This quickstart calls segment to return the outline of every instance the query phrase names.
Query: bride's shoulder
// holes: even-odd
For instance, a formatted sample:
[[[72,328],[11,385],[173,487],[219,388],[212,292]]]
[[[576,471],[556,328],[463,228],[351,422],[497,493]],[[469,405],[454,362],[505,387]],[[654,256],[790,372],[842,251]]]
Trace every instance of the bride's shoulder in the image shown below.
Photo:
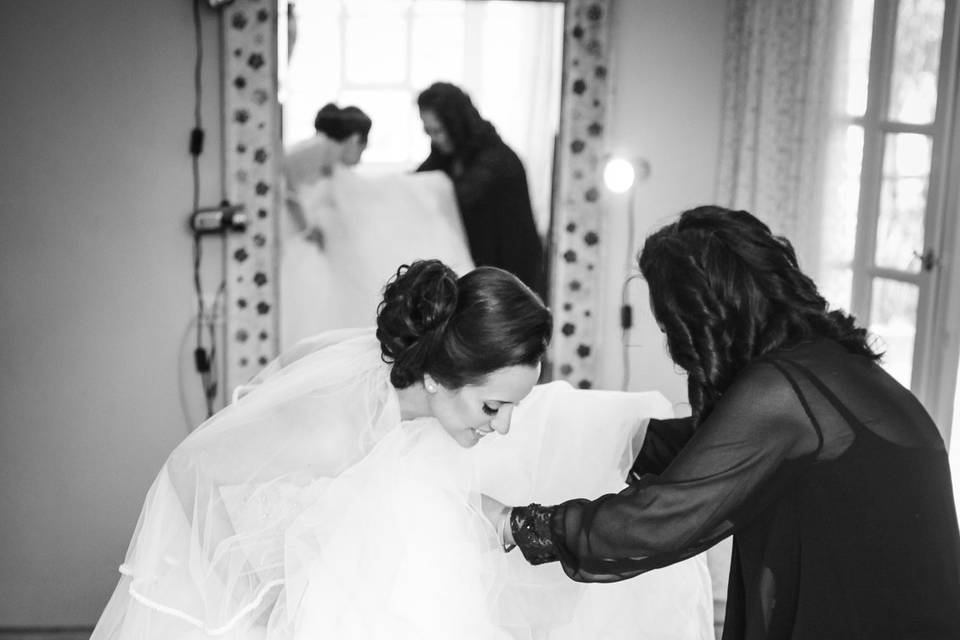
[[[370,327],[363,328],[352,328],[331,330],[303,339],[279,356],[279,363],[281,367],[289,366],[309,356],[315,355],[324,350],[337,347],[362,351],[371,349],[375,340],[374,328]]]

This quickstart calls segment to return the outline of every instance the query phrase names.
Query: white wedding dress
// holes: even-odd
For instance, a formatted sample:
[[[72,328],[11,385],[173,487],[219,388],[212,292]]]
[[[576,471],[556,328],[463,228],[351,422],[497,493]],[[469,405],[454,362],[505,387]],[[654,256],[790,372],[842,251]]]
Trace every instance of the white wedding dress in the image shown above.
[[[285,217],[281,234],[280,292],[281,340],[284,350],[303,339],[329,329],[374,325],[384,286],[402,264],[425,258],[439,258],[460,275],[473,268],[451,181],[442,171],[408,174],[368,175],[357,169],[334,166],[329,176],[316,176],[296,187],[296,201],[309,228],[320,228],[324,237],[323,247],[310,240]]]
[[[479,511],[479,491],[516,503],[574,497],[567,491],[615,489],[632,435],[650,415],[668,415],[670,407],[659,394],[622,394],[574,390],[564,382],[540,386],[515,410],[511,434],[463,450],[432,418],[401,422],[397,397],[371,330],[346,330],[319,335],[300,349],[295,360],[272,363],[243,397],[204,423],[171,453],[149,492],[121,571],[121,579],[92,636],[92,640],[229,638],[233,640],[380,639],[641,638],[705,640],[712,637],[709,579],[698,557],[619,585],[580,585],[569,581],[555,565],[530,567],[517,552],[502,554],[495,533]]]

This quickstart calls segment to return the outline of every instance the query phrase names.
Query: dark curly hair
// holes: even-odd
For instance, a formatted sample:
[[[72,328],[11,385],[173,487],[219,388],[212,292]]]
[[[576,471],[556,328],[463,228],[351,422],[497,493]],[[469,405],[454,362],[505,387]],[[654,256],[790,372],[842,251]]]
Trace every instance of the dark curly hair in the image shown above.
[[[333,103],[328,103],[319,110],[316,116],[314,124],[316,131],[325,135],[338,142],[342,142],[354,134],[359,134],[361,143],[366,143],[370,131],[372,127],[372,121],[369,116],[356,106],[339,107]]]
[[[449,267],[437,260],[424,260],[401,266],[386,287],[378,312],[376,333],[384,361],[392,364],[390,376],[392,384],[400,390],[422,380],[427,373],[448,389],[458,389],[468,384],[481,384],[488,374],[505,367],[517,365],[536,365],[544,354],[552,331],[552,316],[538,296],[511,273],[494,267],[479,267],[459,278]]]
[[[443,82],[436,82],[420,93],[417,99],[419,109],[432,111],[443,126],[453,146],[455,155],[469,161],[475,156],[477,152],[499,136],[491,123],[481,117],[468,94],[454,84]]]
[[[683,212],[677,221],[663,227],[647,238],[639,258],[640,271],[648,284],[653,314],[666,334],[668,350],[674,362],[687,372],[689,398],[695,422],[702,422],[739,372],[757,357],[817,336],[832,339],[853,353],[877,360],[880,356],[868,346],[866,330],[857,326],[853,317],[840,310],[831,310],[812,280],[799,269],[794,249],[787,239],[773,235],[768,226],[746,211],[735,211],[716,206],[702,206]]]

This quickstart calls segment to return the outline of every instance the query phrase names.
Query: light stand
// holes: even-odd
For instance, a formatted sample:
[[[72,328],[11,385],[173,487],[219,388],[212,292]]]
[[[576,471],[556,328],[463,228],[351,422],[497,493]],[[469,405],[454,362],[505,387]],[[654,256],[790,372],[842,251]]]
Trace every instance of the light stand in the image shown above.
[[[622,156],[609,155],[603,165],[603,183],[608,190],[615,194],[629,193],[626,220],[627,225],[626,242],[625,269],[626,277],[622,285],[620,315],[622,363],[623,371],[621,389],[626,391],[629,385],[630,369],[628,341],[633,322],[633,311],[629,296],[629,283],[640,275],[630,273],[634,267],[635,245],[635,217],[636,185],[638,181],[647,179],[650,172],[649,163],[643,159],[628,159]]]

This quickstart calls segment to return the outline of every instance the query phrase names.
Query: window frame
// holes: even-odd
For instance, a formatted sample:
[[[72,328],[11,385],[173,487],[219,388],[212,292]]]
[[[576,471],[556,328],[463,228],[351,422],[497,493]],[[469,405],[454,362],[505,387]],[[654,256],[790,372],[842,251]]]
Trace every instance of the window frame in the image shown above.
[[[874,281],[883,280],[913,284],[919,288],[910,386],[935,418],[945,437],[949,436],[955,390],[958,354],[956,328],[960,323],[958,286],[948,284],[960,280],[960,276],[945,277],[944,269],[960,247],[956,221],[959,202],[956,185],[946,178],[960,171],[960,141],[956,125],[958,120],[957,75],[960,70],[957,53],[958,27],[957,3],[945,0],[944,27],[941,42],[936,113],[930,124],[904,123],[888,118],[898,11],[901,0],[875,0],[866,106],[863,116],[847,116],[847,124],[860,127],[864,135],[854,256],[852,265],[851,313],[869,326]],[[886,136],[903,132],[929,136],[933,145],[924,218],[924,246],[915,248],[919,254],[933,256],[930,268],[922,267],[916,272],[877,266],[875,262]]]

